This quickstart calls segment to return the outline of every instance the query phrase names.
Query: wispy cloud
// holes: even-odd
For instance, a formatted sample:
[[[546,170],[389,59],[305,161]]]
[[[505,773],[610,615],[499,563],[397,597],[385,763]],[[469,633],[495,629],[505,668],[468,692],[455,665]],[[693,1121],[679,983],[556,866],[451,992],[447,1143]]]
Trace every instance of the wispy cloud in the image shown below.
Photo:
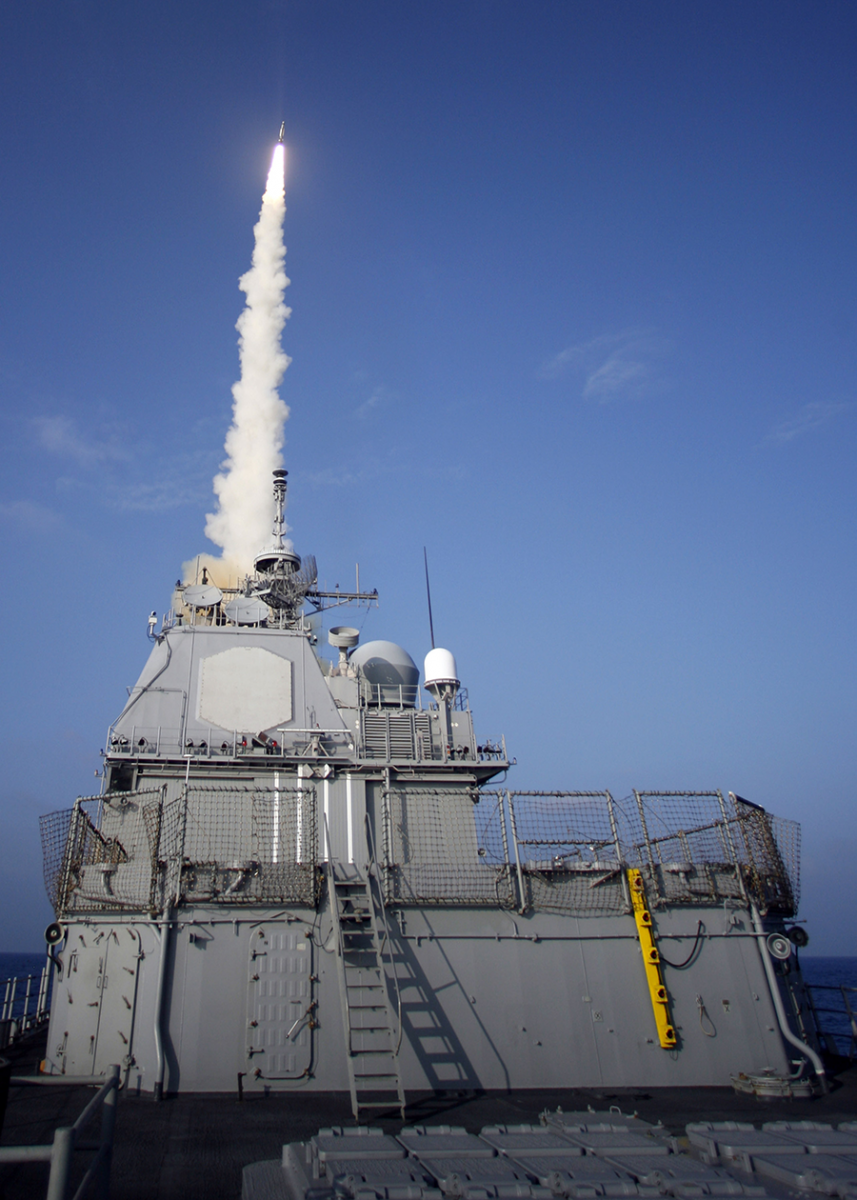
[[[355,415],[358,419],[363,420],[367,419],[377,408],[389,402],[392,398],[392,393],[381,384],[373,389],[372,393],[364,402],[359,405],[355,411]]]
[[[211,501],[211,480],[195,480],[180,476],[167,476],[157,479],[111,488],[110,493],[116,507],[123,510],[159,513],[186,506],[203,506]]]
[[[130,457],[129,451],[121,445],[115,433],[109,432],[105,435],[93,435],[82,432],[73,418],[62,415],[35,417],[32,422],[38,444],[46,451],[74,462],[81,467],[89,467],[109,461],[127,461]]]
[[[212,500],[212,481],[218,461],[210,446],[165,455],[157,443],[137,437],[133,455],[119,442],[98,438],[88,441],[80,436],[74,423],[63,418],[39,421],[38,432],[41,445],[65,459],[65,470],[53,481],[58,494],[70,496],[85,494],[97,497],[98,502],[113,510],[161,513],[187,506],[203,507]]]
[[[64,523],[61,515],[41,504],[25,500],[0,503],[0,521],[23,532],[45,534],[55,530]]]
[[[567,375],[574,375],[582,379],[581,396],[586,399],[605,404],[618,399],[635,399],[659,390],[663,387],[659,364],[669,349],[669,344],[651,331],[627,330],[620,333],[599,336],[586,342],[569,346],[542,364],[537,377],[546,380],[555,380]]]
[[[804,405],[796,416],[776,426],[766,437],[765,441],[780,444],[784,444],[826,424],[839,415],[854,408],[854,401],[816,401]]]

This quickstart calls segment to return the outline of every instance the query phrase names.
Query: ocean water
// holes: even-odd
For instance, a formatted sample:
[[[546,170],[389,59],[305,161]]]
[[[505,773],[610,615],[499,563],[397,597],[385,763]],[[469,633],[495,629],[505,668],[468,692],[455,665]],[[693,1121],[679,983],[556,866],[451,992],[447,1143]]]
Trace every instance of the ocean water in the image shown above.
[[[833,1035],[839,1053],[845,1055],[849,1053],[852,1034],[851,1024],[846,1013],[840,985],[857,989],[857,957],[814,957],[801,955],[800,964],[805,981],[810,985],[813,999],[821,1026],[824,1031]],[[848,996],[853,1011],[857,1012],[857,990]]]
[[[810,985],[837,986],[841,984],[857,988],[857,957],[818,957],[800,954],[800,966],[805,979]]]
[[[23,1013],[27,987],[26,976],[35,976],[31,984],[31,996],[28,1012],[33,1013],[38,998],[39,980],[46,961],[45,952],[38,954],[16,954],[10,953],[0,954],[0,1007],[3,1011],[3,1015],[19,1018]],[[7,986],[8,981],[14,978],[18,980],[13,1004],[10,1012],[6,1012],[6,1000],[7,994],[11,995]]]

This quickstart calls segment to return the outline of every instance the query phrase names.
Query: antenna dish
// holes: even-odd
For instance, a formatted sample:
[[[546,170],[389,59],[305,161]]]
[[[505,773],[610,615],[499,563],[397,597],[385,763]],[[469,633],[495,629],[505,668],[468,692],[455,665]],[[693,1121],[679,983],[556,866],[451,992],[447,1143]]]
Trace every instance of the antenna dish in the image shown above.
[[[330,645],[338,649],[351,649],[358,644],[359,638],[359,631],[351,627],[332,627],[328,634],[328,640]]]
[[[220,603],[223,597],[222,591],[214,585],[199,584],[186,587],[183,593],[184,602],[191,608],[201,609],[210,608]]]
[[[341,673],[345,674],[348,666],[348,651],[352,649],[359,643],[359,631],[351,627],[332,627],[328,634],[328,643],[339,650],[339,661],[338,666]]]
[[[352,628],[348,625],[334,625],[328,635],[328,640],[340,653],[340,672],[346,675],[348,668],[348,650],[352,650],[360,640],[360,631]]]
[[[269,607],[262,601],[255,597],[242,595],[236,597],[224,606],[224,613],[231,622],[238,625],[257,625],[267,620],[270,614]]]

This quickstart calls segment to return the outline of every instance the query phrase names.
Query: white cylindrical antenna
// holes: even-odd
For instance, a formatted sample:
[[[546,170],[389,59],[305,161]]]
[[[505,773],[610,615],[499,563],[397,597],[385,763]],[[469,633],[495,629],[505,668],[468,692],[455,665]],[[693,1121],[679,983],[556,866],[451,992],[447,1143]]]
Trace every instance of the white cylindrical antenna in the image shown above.
[[[450,701],[455,698],[460,686],[455,659],[451,652],[442,648],[433,648],[426,656],[424,665],[425,685],[426,690],[439,701],[443,700]]]

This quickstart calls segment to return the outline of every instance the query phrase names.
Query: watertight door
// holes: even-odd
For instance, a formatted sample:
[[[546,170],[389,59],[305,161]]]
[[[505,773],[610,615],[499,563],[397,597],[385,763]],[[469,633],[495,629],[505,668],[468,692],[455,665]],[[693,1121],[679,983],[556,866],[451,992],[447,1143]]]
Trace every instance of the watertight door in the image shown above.
[[[65,968],[61,981],[55,982],[54,1007],[65,1004],[67,1031],[61,1045],[48,1048],[57,1055],[58,1064],[63,1074],[86,1075],[94,1073],[94,1060],[100,1014],[101,984],[106,967],[107,949],[103,935],[98,941],[98,929],[72,930],[63,956]]]
[[[308,1072],[312,1061],[312,1038],[315,1025],[312,972],[312,944],[303,929],[294,930],[272,925],[257,930],[251,941],[248,988],[248,1020],[246,1050],[246,1086],[276,1085],[276,1081],[299,1078]]]
[[[100,1013],[93,1067],[95,1074],[103,1073],[113,1063],[123,1065],[131,1052],[139,957],[139,943],[136,930],[120,924],[108,933],[107,961],[100,988]]]
[[[115,927],[90,927],[70,932],[68,947],[63,956],[65,967],[62,979],[56,982],[55,1005],[64,1004],[67,1030],[60,1046],[48,1048],[64,1074],[99,1075],[112,1063],[122,1065],[131,1051],[138,965],[138,939],[135,929],[120,925]]]

